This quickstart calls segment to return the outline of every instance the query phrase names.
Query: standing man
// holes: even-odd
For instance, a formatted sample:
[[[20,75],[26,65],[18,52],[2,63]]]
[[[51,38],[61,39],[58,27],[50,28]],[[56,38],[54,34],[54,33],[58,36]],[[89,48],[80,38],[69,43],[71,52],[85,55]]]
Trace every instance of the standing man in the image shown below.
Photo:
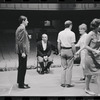
[[[58,44],[58,48],[59,54],[61,57],[61,65],[63,68],[62,74],[61,77],[61,86],[63,87],[68,86],[66,87],[71,87],[75,86],[71,84],[72,74],[73,63],[73,59],[71,59],[75,53],[76,51],[74,42],[75,43],[76,42],[75,35],[75,33],[71,31],[72,27],[72,21],[68,20],[66,22],[65,20],[64,26],[65,24],[65,29],[58,34],[58,39],[57,40]]]
[[[20,24],[20,25],[17,29],[15,34],[16,38],[16,52],[18,55],[19,66],[18,67],[18,74],[17,79],[18,87],[21,88],[26,89],[31,87],[27,86],[29,85],[24,83],[26,71],[27,65],[27,56],[30,50],[30,45],[29,38],[31,38],[30,34],[29,36],[28,34],[25,27],[28,25],[28,21],[27,17],[23,16],[20,16],[19,20]]]

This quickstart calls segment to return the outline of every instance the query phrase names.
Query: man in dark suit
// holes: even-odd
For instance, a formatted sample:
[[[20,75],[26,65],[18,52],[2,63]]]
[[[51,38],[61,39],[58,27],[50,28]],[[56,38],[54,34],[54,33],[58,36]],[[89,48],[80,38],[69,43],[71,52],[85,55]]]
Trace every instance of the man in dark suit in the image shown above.
[[[15,34],[16,44],[16,52],[18,55],[19,66],[18,67],[18,73],[17,80],[18,86],[19,88],[23,88],[26,89],[31,87],[27,86],[29,85],[24,83],[26,71],[27,65],[27,56],[30,50],[30,44],[29,40],[31,37],[31,35],[28,35],[28,34],[25,27],[28,25],[28,21],[27,17],[23,16],[19,16],[21,17],[19,19],[20,25],[17,29]]]
[[[39,63],[42,69],[41,74],[44,74],[44,71],[48,71],[47,70],[50,66],[52,63],[52,58],[50,57],[52,48],[51,46],[51,42],[48,41],[48,37],[47,34],[43,34],[42,36],[42,40],[37,43],[37,55]],[[44,69],[44,61],[47,61],[48,62],[46,67]]]

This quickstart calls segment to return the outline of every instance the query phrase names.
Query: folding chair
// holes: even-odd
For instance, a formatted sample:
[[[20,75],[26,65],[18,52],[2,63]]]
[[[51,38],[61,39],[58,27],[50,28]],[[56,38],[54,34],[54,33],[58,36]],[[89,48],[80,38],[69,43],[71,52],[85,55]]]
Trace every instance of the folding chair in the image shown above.
[[[37,59],[37,72],[40,73],[41,73],[42,69],[39,63],[38,58]],[[47,65],[48,61],[44,61],[44,69]],[[49,73],[50,71],[50,67],[46,70],[48,70]]]

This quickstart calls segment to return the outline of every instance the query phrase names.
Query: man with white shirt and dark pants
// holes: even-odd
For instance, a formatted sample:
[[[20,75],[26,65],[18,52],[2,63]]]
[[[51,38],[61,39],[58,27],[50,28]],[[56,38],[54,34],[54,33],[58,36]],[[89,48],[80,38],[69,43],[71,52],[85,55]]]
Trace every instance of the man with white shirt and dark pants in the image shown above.
[[[37,43],[37,55],[39,63],[42,69],[41,74],[45,74],[44,73],[45,70],[47,72],[48,67],[49,68],[52,63],[52,58],[50,57],[52,48],[51,46],[51,42],[49,40],[48,42],[48,38],[47,34],[43,34],[42,36],[42,40]],[[47,65],[44,69],[44,61],[47,61]]]
[[[63,31],[59,32],[57,41],[58,43],[58,48],[59,54],[61,57],[61,65],[63,68],[62,74],[61,77],[61,86],[63,87],[67,87],[65,86],[69,87],[71,87],[75,86],[71,84],[72,74],[73,63],[73,59],[71,59],[74,55],[76,51],[75,46],[74,42],[75,43],[76,42],[75,33],[71,31],[72,27],[72,21],[68,20],[66,22],[65,20],[64,26],[65,24],[65,29]]]

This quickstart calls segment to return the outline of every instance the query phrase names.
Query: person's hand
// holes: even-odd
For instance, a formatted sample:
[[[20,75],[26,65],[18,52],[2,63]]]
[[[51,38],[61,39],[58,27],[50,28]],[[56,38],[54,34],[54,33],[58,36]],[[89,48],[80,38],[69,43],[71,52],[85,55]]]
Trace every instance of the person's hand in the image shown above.
[[[48,58],[49,57],[45,56],[43,57],[46,62],[48,59]]]
[[[100,51],[98,50],[94,50],[94,52],[98,55],[100,55]]]
[[[26,56],[26,54],[24,53],[22,53],[22,57],[25,58]]]
[[[28,35],[29,37],[30,40],[32,37],[32,35]]]
[[[79,51],[77,51],[74,55],[74,59],[78,58],[79,56]]]
[[[75,55],[79,55],[80,52],[78,50],[75,54]]]
[[[58,55],[61,56],[61,53],[59,51]]]

